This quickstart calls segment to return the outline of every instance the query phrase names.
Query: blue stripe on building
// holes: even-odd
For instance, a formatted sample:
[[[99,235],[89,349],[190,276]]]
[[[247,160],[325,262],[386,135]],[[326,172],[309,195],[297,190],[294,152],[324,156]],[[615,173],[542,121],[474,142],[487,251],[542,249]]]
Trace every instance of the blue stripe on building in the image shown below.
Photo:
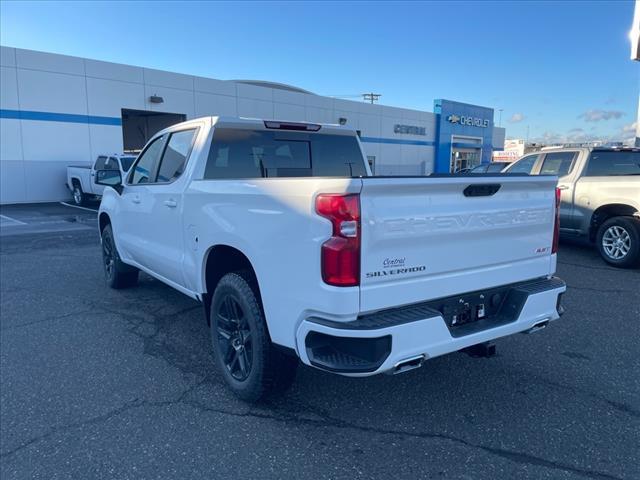
[[[18,110],[0,109],[0,118],[43,121],[47,121],[71,123],[79,123],[99,125],[121,126],[122,122],[121,118],[115,117],[98,116],[77,114],[72,114],[48,112]]]
[[[0,112],[0,118],[58,122],[73,123],[83,123],[101,125],[121,126],[122,122],[121,118],[116,117],[94,116],[90,115],[72,114],[49,112],[18,110],[1,109]],[[431,141],[426,141],[388,138],[366,137],[361,137],[361,142],[372,143],[399,144],[425,146],[435,146],[435,142]]]
[[[465,148],[478,149],[482,154],[481,163],[487,163],[491,160],[492,144],[492,128],[484,128],[480,129],[476,127],[453,125],[446,120],[450,112],[489,119],[493,120],[493,110],[444,100],[435,100],[434,111],[438,118],[436,132],[436,141],[417,140],[393,138],[361,137],[361,142],[368,143],[425,146],[437,148],[433,170],[437,173],[449,171],[452,153],[454,148]],[[35,111],[0,109],[0,118],[85,124],[115,126],[122,126],[122,118],[114,117]],[[451,138],[459,133],[483,138],[482,145],[460,142],[451,142]]]

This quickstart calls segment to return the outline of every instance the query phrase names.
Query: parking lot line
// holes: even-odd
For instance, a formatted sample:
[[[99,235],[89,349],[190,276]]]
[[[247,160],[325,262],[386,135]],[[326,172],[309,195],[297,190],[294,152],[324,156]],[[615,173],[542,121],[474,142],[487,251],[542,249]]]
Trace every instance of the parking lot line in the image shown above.
[[[96,213],[98,212],[98,210],[80,206],[75,205],[64,202],[61,202],[59,203],[65,206],[76,208],[89,211]]]
[[[27,225],[27,223],[14,219],[5,215],[0,214],[0,218],[3,220],[0,223],[0,225],[5,226],[10,226]]]

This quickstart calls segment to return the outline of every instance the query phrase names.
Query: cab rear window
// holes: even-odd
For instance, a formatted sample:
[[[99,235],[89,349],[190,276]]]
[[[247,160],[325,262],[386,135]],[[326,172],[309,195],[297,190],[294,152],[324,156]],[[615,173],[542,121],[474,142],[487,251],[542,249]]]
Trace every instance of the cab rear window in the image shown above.
[[[226,128],[219,128],[214,131],[213,141],[205,171],[205,179],[247,178],[302,177],[319,176],[348,177],[366,175],[363,157],[355,137],[351,136],[320,134],[301,132],[268,131]]]

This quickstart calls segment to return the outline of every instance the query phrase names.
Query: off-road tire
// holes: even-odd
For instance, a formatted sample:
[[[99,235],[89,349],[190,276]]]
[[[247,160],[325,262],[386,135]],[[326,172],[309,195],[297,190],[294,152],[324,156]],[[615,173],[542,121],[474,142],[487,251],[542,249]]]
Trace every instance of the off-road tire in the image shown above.
[[[108,286],[114,289],[122,289],[134,286],[138,280],[139,270],[122,262],[116,248],[111,225],[106,225],[101,233],[102,242],[102,249],[103,265],[105,273],[105,279]]]
[[[246,272],[227,273],[220,279],[212,296],[210,312],[210,334],[216,367],[228,386],[238,398],[248,402],[257,402],[275,393],[288,389],[294,380],[298,363],[298,359],[279,350],[272,344],[255,286]],[[248,369],[240,369],[240,357],[242,362]],[[236,322],[232,322],[232,316],[238,317]],[[229,312],[241,310],[237,315]],[[230,307],[230,303],[235,303],[235,307]]]

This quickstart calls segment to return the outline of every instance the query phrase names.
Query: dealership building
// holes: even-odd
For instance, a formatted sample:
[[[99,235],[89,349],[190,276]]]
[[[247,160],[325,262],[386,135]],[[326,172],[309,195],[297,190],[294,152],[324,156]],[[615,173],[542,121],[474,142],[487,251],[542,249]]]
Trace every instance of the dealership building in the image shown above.
[[[433,112],[421,111],[320,96],[296,87],[266,81],[213,79],[134,66],[2,46],[0,60],[1,73],[0,138],[0,203],[59,201],[70,198],[65,183],[67,165],[91,164],[98,155],[141,149],[150,136],[166,126],[191,118],[221,115],[280,120],[346,124],[357,130],[369,162],[375,175],[424,175],[448,172],[491,160],[492,151],[503,149],[505,130],[494,126],[494,109],[447,100],[435,100]]]

